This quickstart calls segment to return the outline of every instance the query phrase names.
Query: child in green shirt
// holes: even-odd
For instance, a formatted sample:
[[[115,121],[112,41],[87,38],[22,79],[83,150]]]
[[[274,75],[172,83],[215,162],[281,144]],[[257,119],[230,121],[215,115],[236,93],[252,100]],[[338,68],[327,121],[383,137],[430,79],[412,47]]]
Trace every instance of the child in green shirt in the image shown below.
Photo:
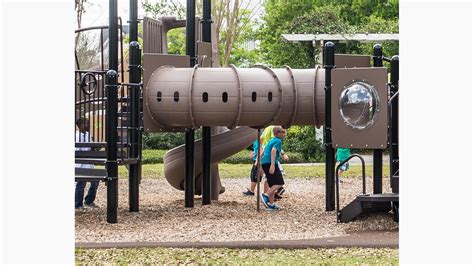
[[[337,148],[336,155],[336,161],[337,161],[336,165],[341,162],[342,162],[348,158],[350,157],[350,148]],[[341,176],[343,172],[348,170],[349,168],[349,162],[346,162],[340,167],[338,173],[339,177],[341,177]],[[340,183],[342,183],[342,180],[340,179]]]

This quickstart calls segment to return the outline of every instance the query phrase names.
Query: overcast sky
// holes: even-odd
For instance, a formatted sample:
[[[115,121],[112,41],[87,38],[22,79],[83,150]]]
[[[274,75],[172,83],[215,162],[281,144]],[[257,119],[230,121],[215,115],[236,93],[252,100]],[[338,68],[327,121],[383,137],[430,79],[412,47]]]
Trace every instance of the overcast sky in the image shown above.
[[[90,0],[84,3],[86,12],[83,14],[82,23],[82,27],[99,26],[108,24],[109,11],[108,10],[109,4],[108,6],[109,0]],[[118,10],[118,16],[122,18],[122,23],[125,24],[128,19],[129,15],[129,0],[117,0]],[[139,17],[143,17],[143,11],[141,7],[141,2],[142,1],[138,0],[139,4],[138,3],[139,13]]]

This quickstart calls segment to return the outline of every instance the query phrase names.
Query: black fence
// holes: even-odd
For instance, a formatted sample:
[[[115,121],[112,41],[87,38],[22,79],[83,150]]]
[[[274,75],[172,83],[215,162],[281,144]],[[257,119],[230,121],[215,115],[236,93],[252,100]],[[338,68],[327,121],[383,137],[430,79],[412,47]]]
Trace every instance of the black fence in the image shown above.
[[[101,150],[105,150],[106,144],[106,103],[107,99],[105,91],[105,76],[108,69],[108,51],[107,44],[109,40],[108,26],[99,26],[76,30],[76,43],[75,54],[76,60],[75,83],[75,121],[80,118],[84,118],[90,121],[90,133],[87,139],[82,138],[74,141],[81,143],[87,142],[97,144],[94,146],[103,147]],[[131,104],[131,90],[136,88],[125,84],[125,78],[123,50],[123,34],[121,20],[119,17],[119,78],[117,104],[117,114],[118,118],[117,129],[117,133],[118,159],[119,163],[123,163],[129,158],[129,154],[128,150],[131,145],[139,145],[130,141],[131,130],[139,130],[139,128],[130,128],[131,114],[130,110]],[[76,125],[75,131],[79,130]]]

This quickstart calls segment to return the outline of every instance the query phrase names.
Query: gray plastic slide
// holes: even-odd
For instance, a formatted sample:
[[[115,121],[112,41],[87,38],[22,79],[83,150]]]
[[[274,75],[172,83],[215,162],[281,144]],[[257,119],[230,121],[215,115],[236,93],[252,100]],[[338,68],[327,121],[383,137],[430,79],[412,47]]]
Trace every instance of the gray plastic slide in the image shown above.
[[[217,162],[221,161],[226,158],[244,149],[253,143],[257,138],[257,130],[247,127],[238,127],[238,128],[212,135],[211,140],[211,161],[213,164],[211,168],[211,194],[212,192],[211,198],[215,200],[218,199],[218,195],[224,191],[224,189],[221,184],[217,166]],[[180,190],[184,190],[185,168],[185,151],[184,144],[168,151],[164,157],[164,175],[168,182],[175,188]],[[201,194],[201,180],[202,146],[201,138],[195,142],[195,191],[196,194]]]

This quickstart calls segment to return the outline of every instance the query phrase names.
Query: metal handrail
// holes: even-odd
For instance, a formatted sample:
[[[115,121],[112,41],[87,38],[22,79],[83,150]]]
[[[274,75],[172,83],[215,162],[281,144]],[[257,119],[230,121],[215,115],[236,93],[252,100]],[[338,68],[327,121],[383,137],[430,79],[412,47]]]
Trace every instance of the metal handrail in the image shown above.
[[[394,99],[398,96],[399,92],[400,91],[398,91],[394,93],[389,100],[388,103],[390,105]]]
[[[339,174],[338,172],[340,167],[351,159],[355,157],[357,157],[361,160],[362,164],[362,171],[363,191],[363,195],[366,195],[366,189],[365,170],[365,161],[362,156],[357,154],[353,154],[348,158],[340,163],[339,164],[336,168],[336,181],[335,179],[336,185],[336,208],[337,222],[340,222],[340,214],[339,195]]]
[[[79,33],[85,31],[93,30],[102,29],[107,29],[110,27],[107,25],[103,25],[105,26],[96,26],[81,28],[75,30],[75,33]]]

